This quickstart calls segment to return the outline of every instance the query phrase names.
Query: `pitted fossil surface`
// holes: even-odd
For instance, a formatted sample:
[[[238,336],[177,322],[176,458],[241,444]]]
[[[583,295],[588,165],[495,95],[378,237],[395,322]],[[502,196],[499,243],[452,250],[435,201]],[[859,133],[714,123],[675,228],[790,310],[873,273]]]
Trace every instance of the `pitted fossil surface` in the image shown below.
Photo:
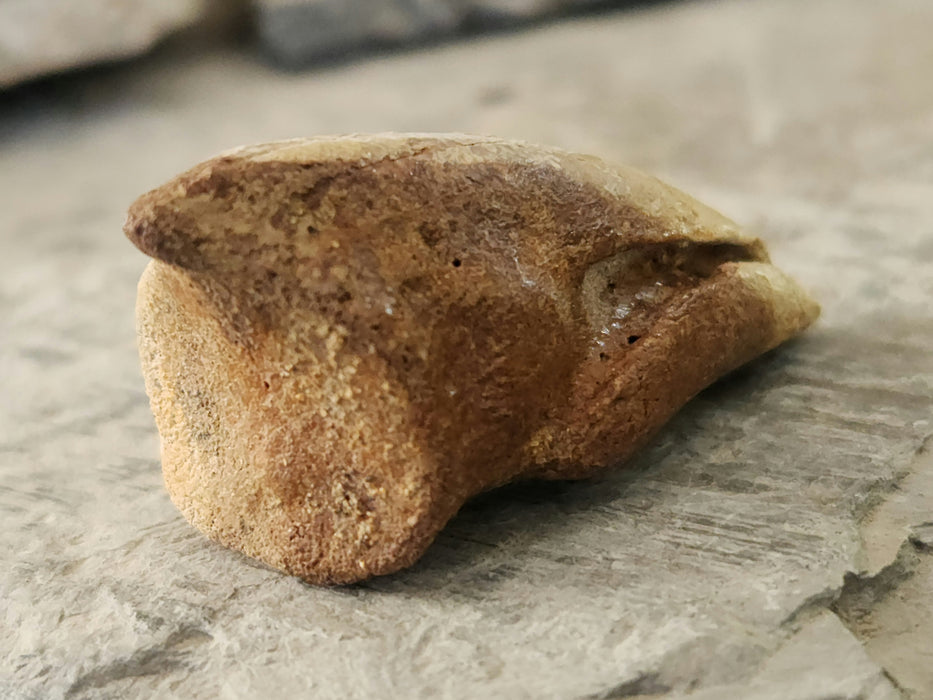
[[[212,158],[136,200],[124,229],[130,239],[152,259],[140,282],[137,309],[139,346],[147,388],[160,433],[166,484],[176,505],[205,535],[315,583],[345,583],[398,570],[414,562],[463,503],[476,493],[522,478],[582,478],[623,462],[696,393],[722,375],[802,331],[818,316],[818,307],[790,278],[770,264],[764,245],[707,206],[641,172],[558,150],[486,137],[392,134],[294,140],[243,148]]]

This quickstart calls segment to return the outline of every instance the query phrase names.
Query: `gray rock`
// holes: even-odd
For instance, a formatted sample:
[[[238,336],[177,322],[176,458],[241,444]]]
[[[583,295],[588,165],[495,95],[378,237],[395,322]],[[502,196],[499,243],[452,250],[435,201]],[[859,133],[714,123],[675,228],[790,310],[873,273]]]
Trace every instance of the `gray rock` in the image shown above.
[[[447,35],[470,23],[480,23],[484,25],[508,24],[550,14],[566,9],[596,4],[597,0],[256,0],[259,35],[268,53],[285,65],[299,67],[316,58],[352,51],[362,47],[392,45]]]
[[[878,664],[873,661],[859,642],[831,612],[823,610],[801,624],[788,639],[784,640],[755,673],[738,684],[709,688],[683,695],[677,700],[720,700],[724,698],[740,698],[744,700],[903,700],[901,695]]]
[[[166,34],[197,21],[205,11],[205,0],[31,0],[0,0],[0,88],[43,75],[103,61],[110,61],[144,53]]]

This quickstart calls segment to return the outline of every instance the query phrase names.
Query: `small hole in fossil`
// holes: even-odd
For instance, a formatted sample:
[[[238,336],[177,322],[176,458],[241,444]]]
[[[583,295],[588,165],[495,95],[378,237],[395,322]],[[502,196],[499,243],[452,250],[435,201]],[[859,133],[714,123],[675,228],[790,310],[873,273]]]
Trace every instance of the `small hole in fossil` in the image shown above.
[[[612,281],[608,282],[607,287],[609,291],[614,291],[616,288],[616,283]]]
[[[606,355],[607,354],[602,352],[600,353],[599,354],[599,359],[602,361],[604,361],[608,359],[608,356]]]
[[[270,384],[269,381],[264,381],[263,383],[265,388],[268,389],[270,388]]]
[[[456,258],[452,261],[452,265],[455,267],[460,267],[462,263],[460,259]]]
[[[318,229],[311,225],[307,225],[307,233],[311,235],[317,234],[318,233]]]
[[[629,335],[627,339],[628,344],[633,344],[640,339],[640,336],[636,335]]]

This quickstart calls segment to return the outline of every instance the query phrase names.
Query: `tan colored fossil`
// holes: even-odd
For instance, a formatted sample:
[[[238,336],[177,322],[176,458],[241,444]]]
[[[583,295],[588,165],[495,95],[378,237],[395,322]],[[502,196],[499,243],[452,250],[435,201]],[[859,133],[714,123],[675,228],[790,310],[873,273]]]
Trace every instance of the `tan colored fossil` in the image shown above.
[[[314,583],[350,582],[400,569],[416,561],[466,498],[518,478],[581,478],[624,461],[688,400],[713,380],[801,331],[818,316],[818,308],[791,279],[769,263],[764,246],[721,215],[652,177],[592,158],[514,142],[456,135],[385,135],[281,142],[240,149],[207,161],[138,199],[130,210],[125,233],[152,258],[139,285],[138,334],[144,375],[160,433],[165,479],[172,498],[187,518],[211,538]]]

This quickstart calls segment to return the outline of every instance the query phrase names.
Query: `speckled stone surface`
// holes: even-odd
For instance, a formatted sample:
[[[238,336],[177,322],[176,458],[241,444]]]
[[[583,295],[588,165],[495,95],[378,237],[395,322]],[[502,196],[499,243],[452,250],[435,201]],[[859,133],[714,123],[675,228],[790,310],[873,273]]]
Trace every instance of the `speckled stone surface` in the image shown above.
[[[298,75],[278,75],[236,49],[168,51],[147,62],[5,95],[0,108],[0,681],[3,698],[515,697],[520,698],[927,698],[933,693],[927,645],[933,629],[931,553],[921,534],[933,508],[933,460],[921,449],[933,432],[933,213],[933,85],[933,54],[927,37],[933,6],[923,0],[786,3],[732,0],[663,5]],[[349,588],[313,588],[210,543],[184,522],[162,488],[155,431],[138,368],[133,333],[134,286],[146,261],[119,232],[126,207],[136,195],[211,154],[237,144],[308,134],[386,130],[494,133],[594,153],[655,172],[765,237],[777,263],[804,283],[823,304],[823,320],[806,336],[726,379],[694,400],[628,468],[599,481],[508,488],[468,504],[414,569]]]

